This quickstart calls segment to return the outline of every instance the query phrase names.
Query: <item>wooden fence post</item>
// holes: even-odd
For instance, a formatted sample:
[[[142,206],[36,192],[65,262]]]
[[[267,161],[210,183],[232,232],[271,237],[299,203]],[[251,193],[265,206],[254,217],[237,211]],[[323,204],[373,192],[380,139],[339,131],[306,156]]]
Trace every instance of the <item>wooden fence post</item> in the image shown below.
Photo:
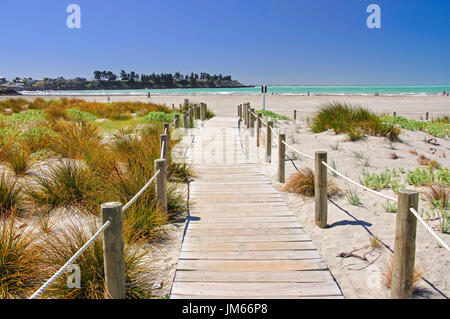
[[[243,117],[246,128],[247,126],[247,104],[243,104]]]
[[[430,120],[429,119],[429,112],[426,112],[426,121]]]
[[[266,162],[271,162],[271,150],[272,146],[271,141],[271,129],[269,128],[273,127],[273,121],[268,121],[266,128]]]
[[[250,136],[254,137],[255,116],[253,114],[255,110],[256,109],[252,108],[250,110]]]
[[[396,112],[394,110],[393,115],[393,117],[396,117]]]
[[[238,118],[239,118],[243,117],[241,115],[241,105],[238,105],[237,108],[238,114]]]
[[[258,114],[257,123],[257,139],[256,137],[257,143],[257,147],[261,146],[260,145],[260,139],[261,125],[262,121],[261,123],[261,113]]]
[[[297,114],[296,110],[294,110],[294,123],[296,123],[296,120]]]
[[[412,297],[415,257],[417,219],[410,211],[411,206],[418,212],[419,192],[408,190],[400,190],[398,196],[398,211],[396,217],[395,238],[393,264],[391,288],[391,298],[396,299],[404,299]]]
[[[168,141],[172,140],[171,139],[170,130],[170,124],[166,123],[164,123],[164,134],[168,135],[167,136]]]
[[[183,114],[183,126],[185,130],[188,128],[188,122],[187,111],[184,111]]]
[[[184,99],[184,107],[188,107],[189,109],[189,99]]]
[[[199,120],[201,117],[200,110],[200,106],[196,105],[195,108],[195,119]]]
[[[180,126],[180,116],[181,115],[177,114],[175,116],[175,127],[177,130]]]
[[[164,213],[167,213],[167,161],[164,159],[158,159],[154,161],[155,169],[156,173],[159,169],[161,173],[157,176],[155,184],[155,188],[156,198],[158,206],[162,209]]]
[[[315,172],[314,176],[315,180],[314,184],[315,196],[315,223],[318,227],[322,228],[326,228],[327,224],[327,211],[328,207],[327,202],[327,168],[322,163],[322,161],[326,163],[327,161],[327,153],[322,151],[315,152]]]
[[[285,134],[279,134],[278,143],[278,161],[279,159],[278,168],[278,182],[283,183],[285,182],[285,144],[283,143],[285,140]]]
[[[201,103],[200,106],[201,117],[201,121],[205,121],[206,120],[207,106],[205,103]]]
[[[161,148],[164,143],[163,152],[163,158],[167,160],[168,160],[168,151],[169,143],[168,136],[165,134],[161,134],[160,137],[160,147],[161,145]]]
[[[190,108],[189,111],[189,128],[193,128],[194,126],[193,112],[193,108]]]
[[[125,280],[125,271],[124,248],[123,231],[122,208],[122,204],[118,202],[101,203],[102,219],[104,224],[108,219],[111,223],[104,232],[103,237],[103,246],[105,282],[105,299],[126,299]]]

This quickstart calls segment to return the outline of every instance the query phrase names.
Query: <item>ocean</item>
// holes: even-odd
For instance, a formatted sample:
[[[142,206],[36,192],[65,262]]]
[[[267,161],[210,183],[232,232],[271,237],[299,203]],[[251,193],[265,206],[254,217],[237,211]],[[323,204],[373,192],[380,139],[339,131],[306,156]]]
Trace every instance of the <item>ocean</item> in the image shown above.
[[[416,96],[441,95],[443,91],[450,92],[450,86],[268,86],[268,95],[309,95],[347,95],[353,95],[368,96],[378,94],[381,96]],[[210,88],[188,89],[149,89],[127,90],[91,90],[69,91],[22,91],[21,93],[25,95],[99,95],[105,96],[124,95],[146,95],[150,91],[152,95],[158,96],[159,95],[256,95],[261,94],[261,86],[238,88]]]

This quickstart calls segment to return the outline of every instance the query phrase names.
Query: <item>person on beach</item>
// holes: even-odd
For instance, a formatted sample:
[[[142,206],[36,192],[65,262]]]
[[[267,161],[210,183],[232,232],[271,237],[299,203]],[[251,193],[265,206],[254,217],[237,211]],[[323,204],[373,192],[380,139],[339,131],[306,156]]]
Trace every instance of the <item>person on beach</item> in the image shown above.
[[[151,99],[151,94],[152,93],[148,92],[148,99]]]
[[[444,89],[443,91],[443,96],[447,95],[446,94],[446,91]]]

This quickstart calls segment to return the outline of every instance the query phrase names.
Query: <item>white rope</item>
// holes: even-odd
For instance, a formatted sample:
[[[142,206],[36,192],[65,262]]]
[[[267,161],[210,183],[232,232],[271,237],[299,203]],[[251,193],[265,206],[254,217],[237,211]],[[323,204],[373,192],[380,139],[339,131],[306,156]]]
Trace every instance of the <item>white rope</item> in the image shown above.
[[[152,183],[156,177],[160,174],[160,170],[158,170],[154,175],[140,191],[122,208],[122,213],[132,205],[142,194]]]
[[[329,165],[323,161],[322,160],[322,164],[335,173],[339,176],[351,183],[368,191],[376,195],[395,202],[399,201],[397,199],[383,194],[379,192],[373,190],[358,183],[354,181],[337,171]]]
[[[175,118],[173,122],[169,124],[169,127],[171,127],[175,124],[177,119]]]
[[[111,223],[109,219],[91,238],[91,239],[84,244],[63,266],[32,295],[29,299],[36,299],[41,296],[43,292],[59,278],[73,262],[75,262],[78,257],[101,235]]]
[[[278,138],[279,137],[278,134],[277,135],[273,127],[271,126],[269,126],[271,130],[273,135]]]
[[[411,206],[410,210],[415,216],[435,239],[443,246],[449,251],[450,251],[450,249],[448,245],[437,235],[421,217],[416,210],[412,207]]]
[[[161,154],[160,152],[161,156],[160,154],[160,159],[164,159],[164,150],[165,142],[164,139],[161,145]]]
[[[284,141],[283,142],[287,147],[300,154],[312,160],[314,160],[314,158],[313,157],[306,154],[296,149],[288,144]]]

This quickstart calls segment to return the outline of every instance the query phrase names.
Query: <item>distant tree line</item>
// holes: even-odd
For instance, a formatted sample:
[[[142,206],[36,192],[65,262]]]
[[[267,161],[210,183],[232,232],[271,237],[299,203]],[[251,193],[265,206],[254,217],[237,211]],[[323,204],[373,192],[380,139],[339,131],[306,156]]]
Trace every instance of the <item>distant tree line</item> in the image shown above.
[[[89,81],[83,78],[78,78],[67,80],[61,77],[54,79],[43,78],[45,79],[31,83],[25,83],[25,88],[32,90],[73,90],[96,89],[134,89],[157,88],[198,88],[243,87],[244,85],[232,79],[230,75],[224,76],[221,74],[216,74],[212,75],[205,72],[200,73],[182,74],[180,72],[155,74],[139,74],[134,71],[128,72],[122,69],[119,75],[107,70],[102,71],[98,70],[93,72],[94,77],[94,81]]]

